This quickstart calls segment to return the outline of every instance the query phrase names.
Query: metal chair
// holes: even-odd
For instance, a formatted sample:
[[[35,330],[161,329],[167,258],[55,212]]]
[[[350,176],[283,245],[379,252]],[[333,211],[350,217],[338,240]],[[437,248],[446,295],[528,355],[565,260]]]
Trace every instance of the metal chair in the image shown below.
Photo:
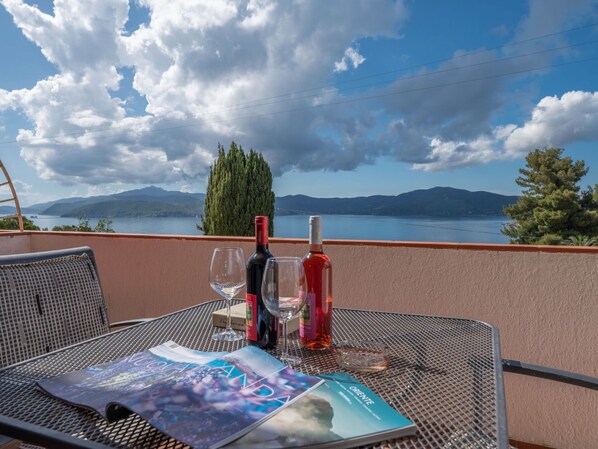
[[[65,347],[72,344],[107,333],[113,327],[134,324],[148,320],[135,320],[108,324],[107,310],[98,275],[96,263],[92,249],[87,246],[69,249],[35,253],[0,256],[0,368]],[[11,447],[16,443],[0,435],[0,447]]]
[[[598,390],[598,378],[548,367],[507,359],[502,359],[503,372],[525,375],[568,384],[593,390]],[[510,446],[511,449],[516,449],[517,446]]]
[[[594,390],[598,390],[598,378],[562,370],[513,360],[503,359],[502,362],[504,372],[526,375],[569,384]]]

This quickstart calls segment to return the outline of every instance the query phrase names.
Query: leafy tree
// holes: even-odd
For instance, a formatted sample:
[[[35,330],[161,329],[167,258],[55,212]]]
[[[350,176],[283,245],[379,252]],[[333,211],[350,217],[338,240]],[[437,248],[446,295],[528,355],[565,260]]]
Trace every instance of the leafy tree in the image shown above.
[[[581,235],[575,235],[564,241],[563,244],[573,246],[595,246],[598,239],[587,236]]]
[[[115,231],[112,227],[112,220],[110,219],[99,219],[94,229],[94,232],[115,233]]]
[[[198,228],[203,231],[205,235],[227,235],[250,236],[254,234],[254,216],[259,215],[265,215],[269,217],[269,234],[273,235],[274,217],[274,194],[272,190],[272,174],[268,164],[260,153],[252,149],[247,156],[242,147],[232,142],[227,153],[222,145],[218,144],[218,157],[209,174],[202,223]]]
[[[519,169],[520,175],[515,182],[524,189],[517,203],[506,207],[503,212],[515,221],[505,225],[502,233],[509,237],[511,243],[532,244],[563,244],[573,237],[582,235],[592,237],[598,236],[598,196],[595,189],[590,188],[580,193],[579,181],[589,172],[583,161],[574,161],[569,157],[562,157],[563,148],[549,148],[542,150],[536,149],[526,156],[526,169]]]
[[[85,232],[99,232],[114,233],[115,231],[112,227],[112,220],[108,219],[99,219],[95,227],[92,228],[90,224],[89,219],[85,217],[79,217],[79,225],[66,225],[56,226],[52,228],[52,231],[62,231]]]
[[[5,230],[19,230],[19,224],[17,218],[6,218],[0,220],[0,229]],[[30,219],[24,216],[22,216],[24,230],[40,230],[40,228]]]
[[[248,154],[246,166],[247,171],[246,206],[246,215],[245,219],[246,227],[244,235],[250,236],[255,234],[254,221],[254,217],[260,215],[266,215],[269,219],[269,235],[273,235],[274,229],[274,217],[275,195],[272,189],[272,174],[269,166],[261,154],[252,149]]]

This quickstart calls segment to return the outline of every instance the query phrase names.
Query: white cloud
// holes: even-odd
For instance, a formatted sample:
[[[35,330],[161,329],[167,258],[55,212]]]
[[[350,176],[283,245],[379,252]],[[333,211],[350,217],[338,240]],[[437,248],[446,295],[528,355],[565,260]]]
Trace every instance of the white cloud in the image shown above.
[[[46,200],[48,200],[43,192],[36,191],[31,184],[21,180],[17,179],[13,179],[12,181],[15,189],[17,193],[18,200],[21,207],[26,207],[26,205],[34,204],[34,203]],[[2,190],[3,195],[7,191]],[[9,205],[13,205],[13,203],[8,203]]]
[[[565,147],[575,142],[592,141],[598,140],[598,92],[570,91],[560,97],[552,96],[542,98],[534,108],[529,119],[521,127],[514,124],[495,127],[490,135],[459,141],[443,140],[437,137],[428,140],[431,151],[424,162],[412,164],[414,169],[429,171],[442,170],[487,163],[497,160],[518,158],[537,148],[552,147]]]
[[[57,65],[62,72],[70,72],[81,76],[93,70],[95,76],[111,72],[111,68],[117,60],[120,47],[120,33],[128,17],[128,3],[124,1],[102,1],[84,2],[68,0],[55,1],[54,15],[45,14],[36,7],[27,4],[20,0],[3,0],[1,1],[25,36],[39,46],[44,56],[51,62]],[[104,81],[112,85],[118,80],[109,75]]]
[[[377,0],[375,5],[365,0],[353,0],[349,8],[344,0],[324,2],[295,2],[211,0],[138,0],[139,4],[150,9],[150,21],[128,36],[123,29],[128,13],[128,0],[106,0],[91,3],[72,0],[55,1],[54,15],[45,14],[20,0],[0,0],[26,37],[38,45],[48,60],[56,64],[60,73],[39,82],[34,88],[0,92],[0,109],[22,109],[35,126],[19,131],[18,138],[23,159],[37,170],[40,178],[68,183],[163,183],[188,181],[205,176],[213,160],[218,141],[226,145],[232,140],[264,152],[276,174],[290,168],[321,169],[323,159],[331,170],[353,168],[372,157],[363,150],[368,140],[358,134],[374,125],[366,120],[370,112],[362,105],[350,111],[312,109],[314,98],[298,95],[277,100],[282,95],[326,84],[337,55],[346,51],[347,61],[356,68],[365,59],[349,46],[357,37],[395,37],[406,14],[402,1]],[[127,117],[126,99],[114,96],[122,80],[117,69],[125,66],[134,68],[133,88],[147,101],[146,116]],[[337,91],[324,89],[319,98],[338,98]],[[339,137],[333,140],[319,130],[331,130]],[[278,112],[287,109],[298,111],[291,114]]]
[[[555,96],[543,98],[533,110],[530,120],[526,121],[524,125],[513,130],[506,139],[505,148],[507,153],[515,157],[525,154],[533,149],[552,146],[563,147],[574,142],[583,141],[598,140],[598,92],[571,91],[564,94],[559,98]]]
[[[497,143],[504,134],[504,127],[499,127],[494,130],[492,137],[481,137],[468,141],[443,141],[438,138],[432,138],[429,143],[431,151],[424,163],[416,163],[412,165],[413,170],[435,171],[459,168],[474,165],[484,164],[495,160],[503,158],[503,156],[497,147]]]
[[[556,33],[540,40],[532,40],[531,38],[584,23],[597,5],[594,0],[573,0],[567,3],[556,0],[531,0],[529,4],[529,13],[520,23],[512,41],[528,41],[522,45],[505,46],[502,50],[485,51],[481,49],[455,51],[454,58],[441,64],[434,70],[424,69],[399,79],[386,91],[390,94],[385,100],[387,114],[402,118],[390,122],[385,133],[380,136],[379,144],[388,148],[398,160],[413,164],[413,169],[430,170],[443,170],[485,163],[498,159],[517,157],[534,148],[525,148],[533,140],[537,142],[537,132],[531,129],[537,126],[533,119],[525,131],[515,131],[516,124],[497,128],[492,124],[506,106],[516,107],[522,96],[513,86],[512,81],[525,79],[527,70],[536,75],[543,73],[533,70],[550,65],[556,54],[543,51],[567,45],[566,35]],[[552,137],[552,142],[563,141],[571,142],[584,137],[572,120],[565,120],[551,132],[544,135]],[[533,136],[528,142],[524,142],[523,133]],[[568,58],[568,53],[559,51],[558,56]],[[533,91],[532,85],[523,90]],[[500,76],[508,73],[516,76]],[[508,141],[507,151],[503,146]]]
[[[408,15],[402,0],[331,0],[324,2],[277,2],[269,0],[136,0],[150,11],[150,21],[128,36],[124,29],[128,16],[128,0],[105,0],[96,2],[56,1],[53,15],[45,14],[20,0],[0,0],[25,36],[39,46],[46,58],[57,66],[58,74],[39,81],[33,88],[8,91],[0,89],[0,109],[21,109],[33,125],[18,132],[22,158],[44,179],[70,184],[141,183],[184,183],[189,185],[206,175],[215,155],[218,141],[226,146],[231,140],[263,152],[276,175],[288,170],[350,170],[388,154],[421,170],[442,170],[472,165],[521,154],[533,142],[561,144],[595,137],[596,94],[583,93],[540,101],[527,124],[495,128],[493,121],[510,96],[506,80],[492,76],[498,73],[525,70],[551,61],[548,54],[484,64],[495,57],[520,55],[531,49],[513,45],[503,52],[475,53],[480,49],[458,50],[451,61],[401,77],[391,86],[372,91],[381,99],[351,103],[349,107],[326,107],[327,103],[353,98],[335,88],[312,89],[326,84],[333,72],[358,68],[366,60],[358,51],[359,39],[370,37],[401,38],[400,27]],[[572,26],[586,18],[591,1],[552,2],[549,9],[537,0],[530,1],[530,13],[514,33],[513,41]],[[116,95],[123,80],[118,70],[129,66],[134,72],[133,89],[147,101],[146,115],[132,117],[127,115],[128,92]],[[563,42],[556,38],[543,40],[542,50]]]
[[[257,29],[265,27],[270,21],[276,7],[276,3],[274,1],[266,0],[250,0],[246,7],[247,13],[246,17],[240,21],[239,26],[246,29]]]
[[[358,51],[351,47],[350,47],[345,50],[343,58],[341,60],[334,63],[334,72],[338,72],[347,71],[349,68],[348,63],[351,63],[352,67],[356,68],[364,62],[365,62],[366,58],[361,55]]]
[[[11,180],[16,189],[22,192],[26,193],[31,192],[31,191],[33,187],[32,185],[26,182],[17,179],[13,180]]]
[[[122,185],[116,184],[112,184],[110,185],[90,185],[87,187],[87,191],[85,196],[97,196],[110,195],[120,193],[126,190]]]

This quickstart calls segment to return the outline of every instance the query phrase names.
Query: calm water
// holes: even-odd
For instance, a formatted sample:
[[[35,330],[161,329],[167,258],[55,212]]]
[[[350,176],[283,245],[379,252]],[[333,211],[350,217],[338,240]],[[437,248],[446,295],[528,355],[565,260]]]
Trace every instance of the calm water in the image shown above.
[[[509,220],[505,217],[449,219],[414,218],[350,215],[323,215],[324,238],[335,239],[379,240],[485,243],[508,243],[508,239],[499,232],[503,223]],[[186,218],[113,218],[112,228],[122,233],[202,235],[195,227],[197,219],[190,217]],[[297,215],[275,217],[275,237],[308,238],[308,216]],[[42,228],[50,229],[54,226],[68,224],[78,224],[78,219],[47,216],[39,216],[32,221]],[[98,221],[91,218],[90,222],[93,227]]]

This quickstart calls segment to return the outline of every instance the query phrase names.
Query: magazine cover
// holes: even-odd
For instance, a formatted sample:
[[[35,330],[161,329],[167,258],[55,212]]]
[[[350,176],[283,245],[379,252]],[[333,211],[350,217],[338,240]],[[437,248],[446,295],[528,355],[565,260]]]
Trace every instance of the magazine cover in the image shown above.
[[[413,423],[392,408],[368,388],[346,373],[339,372],[320,376],[325,382],[267,421],[231,444],[227,445],[227,449],[248,448],[252,449],[263,448],[326,448],[356,446],[397,438],[415,433],[416,427]]]
[[[198,448],[217,448],[239,437],[323,381],[319,378],[296,372],[265,352],[250,345],[229,354],[207,353],[198,353],[170,342],[142,353],[131,363],[131,357],[39,382],[40,387],[49,393],[71,403],[95,409],[107,418],[111,411],[114,416],[122,415],[122,407],[134,412],[165,433],[188,445]],[[122,369],[123,365],[133,365],[133,373]],[[105,411],[100,410],[103,401]]]
[[[70,403],[94,410],[110,422],[117,421],[131,412],[123,409],[115,403],[125,395],[140,391],[191,368],[196,368],[227,354],[226,352],[202,352],[183,347],[170,340],[158,346],[114,361],[69,373],[37,383],[45,391]]]

